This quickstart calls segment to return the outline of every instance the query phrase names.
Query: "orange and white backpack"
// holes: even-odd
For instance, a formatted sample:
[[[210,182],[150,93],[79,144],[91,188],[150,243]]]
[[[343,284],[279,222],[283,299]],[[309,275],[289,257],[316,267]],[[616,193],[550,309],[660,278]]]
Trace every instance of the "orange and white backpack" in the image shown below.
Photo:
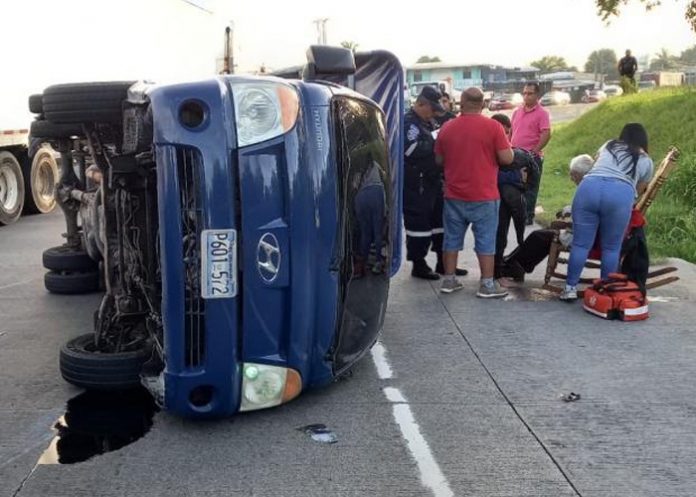
[[[598,279],[594,281],[593,286],[585,290],[583,297],[583,307],[587,312],[606,319],[617,319],[625,321],[636,321],[648,319],[649,315],[647,299],[637,283],[629,280],[626,275],[618,273],[610,273],[608,279],[604,280]]]

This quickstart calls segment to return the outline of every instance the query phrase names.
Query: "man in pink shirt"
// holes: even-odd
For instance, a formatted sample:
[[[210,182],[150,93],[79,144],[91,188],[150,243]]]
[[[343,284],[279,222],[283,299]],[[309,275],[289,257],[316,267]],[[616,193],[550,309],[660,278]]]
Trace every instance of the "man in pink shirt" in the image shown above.
[[[535,158],[538,164],[539,174],[537,178],[531,178],[529,187],[525,194],[527,209],[527,225],[533,224],[533,222],[543,166],[543,149],[550,139],[551,135],[550,117],[548,111],[539,104],[540,88],[538,83],[529,83],[524,86],[523,93],[524,105],[516,109],[512,115],[512,130],[511,143],[513,147],[529,151]]]

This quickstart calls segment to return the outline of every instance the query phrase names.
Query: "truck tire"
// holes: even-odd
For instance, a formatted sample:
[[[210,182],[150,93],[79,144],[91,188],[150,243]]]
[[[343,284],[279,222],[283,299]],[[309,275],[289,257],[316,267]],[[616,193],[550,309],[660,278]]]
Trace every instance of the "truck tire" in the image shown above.
[[[31,113],[38,114],[42,114],[43,112],[42,95],[40,94],[29,95],[28,102],[28,106]]]
[[[0,154],[0,225],[6,225],[14,223],[20,217],[24,203],[25,191],[24,180],[20,165],[15,156],[3,150]]]
[[[40,213],[44,214],[52,211],[56,207],[55,192],[56,186],[59,180],[59,170],[57,162],[54,155],[53,149],[47,146],[43,146],[37,151],[32,160],[30,167],[25,170],[24,178],[25,182],[25,198],[24,213]]]
[[[126,81],[124,82],[103,82],[64,84],[51,86],[45,89],[42,100],[44,114],[47,120],[54,123],[65,124],[89,122],[108,123],[118,124],[122,122],[122,105],[127,96],[128,88],[133,85],[135,81]]]
[[[91,258],[86,251],[64,245],[49,248],[45,250],[42,255],[43,265],[46,269],[53,271],[80,271],[93,272],[98,270],[98,263]]]
[[[93,293],[99,290],[100,284],[99,271],[93,271],[81,272],[64,270],[65,271],[50,271],[45,274],[44,281],[45,287],[49,292],[57,294],[68,294],[66,295]]]
[[[80,125],[72,124],[58,124],[44,120],[33,120],[30,126],[30,134],[32,138],[40,138],[48,140],[61,139],[66,139],[75,136],[81,136],[84,134]]]
[[[90,390],[121,390],[135,387],[140,384],[140,373],[144,363],[151,357],[151,351],[148,347],[135,351],[112,353],[101,352],[96,349],[94,343],[94,332],[76,337],[64,344],[60,351],[60,368],[61,374],[66,381],[76,386]]]

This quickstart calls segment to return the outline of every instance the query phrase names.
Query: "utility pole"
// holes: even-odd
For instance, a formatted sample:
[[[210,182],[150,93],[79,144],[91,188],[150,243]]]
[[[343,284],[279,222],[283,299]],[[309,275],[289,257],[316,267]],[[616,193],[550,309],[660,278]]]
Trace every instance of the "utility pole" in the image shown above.
[[[223,61],[223,67],[222,74],[234,74],[234,57],[233,38],[234,22],[230,21],[229,25],[225,29],[225,41]]]
[[[316,25],[317,31],[317,40],[318,44],[323,45],[327,45],[326,27],[326,23],[330,18],[317,18],[312,22]]]

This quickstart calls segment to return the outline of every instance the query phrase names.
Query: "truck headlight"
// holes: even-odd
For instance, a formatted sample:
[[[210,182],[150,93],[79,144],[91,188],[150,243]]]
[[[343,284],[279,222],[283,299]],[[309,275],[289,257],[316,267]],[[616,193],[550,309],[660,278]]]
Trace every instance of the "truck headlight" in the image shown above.
[[[281,135],[291,129],[297,121],[299,110],[299,99],[296,89],[287,83],[272,81],[253,81],[255,82],[233,83],[232,88],[235,110],[238,146],[242,147],[262,142]]]
[[[295,398],[300,392],[302,388],[302,382],[299,373],[293,369],[262,364],[244,363],[242,379],[242,399],[239,411],[245,411],[261,409],[279,405]]]

